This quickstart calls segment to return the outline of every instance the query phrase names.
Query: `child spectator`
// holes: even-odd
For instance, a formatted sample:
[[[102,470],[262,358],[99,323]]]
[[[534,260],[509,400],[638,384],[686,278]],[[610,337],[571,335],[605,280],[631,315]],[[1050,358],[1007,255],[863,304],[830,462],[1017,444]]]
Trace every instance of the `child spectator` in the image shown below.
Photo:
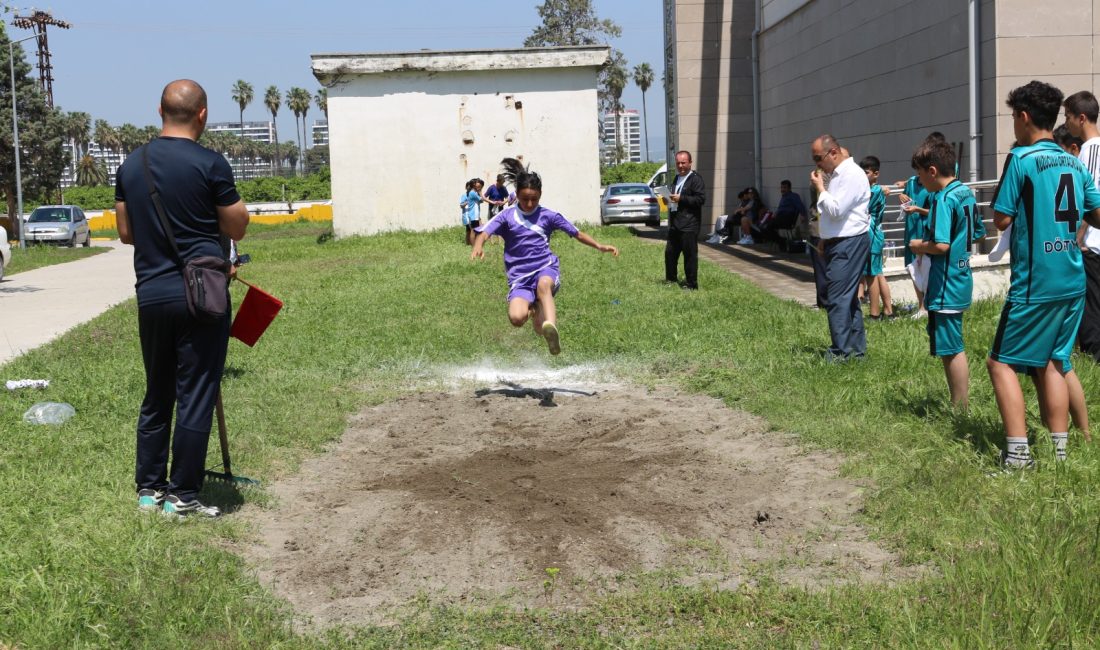
[[[1068,389],[1064,374],[1084,309],[1085,279],[1080,251],[1074,239],[1082,216],[1093,226],[1100,226],[1100,195],[1086,166],[1054,144],[1052,131],[1061,108],[1062,92],[1046,83],[1033,81],[1010,92],[1006,103],[1012,110],[1013,125],[1018,145],[1010,152],[992,202],[996,226],[1002,231],[1012,224],[1010,287],[987,364],[1005,429],[1006,449],[1001,457],[1005,468],[1013,469],[1033,466],[1027,435],[1023,396],[1015,372],[1035,368],[1041,410],[1045,415],[1058,461],[1066,459],[1068,436]]]
[[[763,213],[764,208],[758,192],[753,186],[743,191],[745,199],[735,213],[739,217],[741,238],[736,243],[740,245],[754,245],[753,229],[758,225],[760,217]]]
[[[542,183],[539,175],[528,170],[517,159],[505,158],[502,162],[505,179],[515,185],[518,205],[507,208],[478,230],[470,260],[484,258],[483,244],[490,235],[497,234],[504,240],[504,263],[509,284],[508,305],[508,317],[513,326],[522,327],[530,317],[535,333],[546,339],[551,355],[560,354],[560,346],[554,297],[560,285],[559,260],[550,249],[549,239],[554,230],[562,230],[582,243],[617,257],[620,253],[616,247],[601,244],[588,235],[580,231],[561,214],[539,205],[542,192]]]
[[[973,192],[955,178],[956,156],[954,149],[945,142],[925,141],[913,155],[912,164],[918,175],[922,186],[932,194],[927,233],[910,241],[909,246],[915,253],[928,255],[931,263],[925,300],[928,317],[927,329],[930,343],[930,353],[942,360],[952,403],[957,408],[965,410],[968,404],[969,365],[964,349],[962,332],[963,314],[972,302],[973,281],[970,265],[970,246],[973,239],[974,217],[977,207]]]
[[[466,230],[466,242],[468,246],[473,244],[475,229],[480,226],[480,214],[481,192],[483,181],[477,177],[467,182],[465,191],[460,200],[459,204],[462,210],[462,220]]]
[[[874,156],[867,156],[859,164],[866,174],[871,188],[871,196],[868,207],[870,221],[868,233],[870,240],[870,254],[864,274],[869,298],[871,319],[893,318],[892,296],[883,272],[883,261],[882,257],[885,239],[882,223],[885,207],[886,194],[881,186],[877,184],[880,168],[880,160]]]

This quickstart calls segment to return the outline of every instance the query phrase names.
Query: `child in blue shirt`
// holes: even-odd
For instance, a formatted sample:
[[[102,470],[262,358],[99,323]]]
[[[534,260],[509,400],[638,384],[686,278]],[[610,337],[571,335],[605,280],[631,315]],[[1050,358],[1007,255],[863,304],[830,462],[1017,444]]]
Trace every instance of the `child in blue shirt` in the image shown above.
[[[480,204],[482,200],[481,190],[484,184],[482,180],[477,177],[467,182],[464,194],[460,198],[459,204],[462,211],[462,221],[466,231],[466,244],[472,247],[475,235],[475,229],[480,226]]]

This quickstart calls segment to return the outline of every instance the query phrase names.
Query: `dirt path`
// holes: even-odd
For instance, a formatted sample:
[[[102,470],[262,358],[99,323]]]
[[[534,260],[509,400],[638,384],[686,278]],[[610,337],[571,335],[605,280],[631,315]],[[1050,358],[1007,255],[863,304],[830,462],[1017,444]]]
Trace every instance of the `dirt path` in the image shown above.
[[[768,431],[764,422],[710,398],[619,387],[586,395],[557,391],[551,401],[494,393],[478,396],[473,389],[419,394],[365,410],[353,419],[342,439],[328,452],[305,463],[299,475],[271,487],[278,504],[267,510],[247,508],[242,512],[258,527],[258,542],[241,550],[267,583],[315,624],[392,621],[393,609],[423,594],[433,602],[575,608],[607,592],[624,589],[642,571],[667,570],[682,583],[710,580],[730,589],[765,569],[787,583],[813,585],[853,580],[890,580],[913,572],[897,567],[893,556],[868,540],[852,518],[860,506],[861,487],[838,476],[839,459],[825,454],[801,452],[788,435]]]

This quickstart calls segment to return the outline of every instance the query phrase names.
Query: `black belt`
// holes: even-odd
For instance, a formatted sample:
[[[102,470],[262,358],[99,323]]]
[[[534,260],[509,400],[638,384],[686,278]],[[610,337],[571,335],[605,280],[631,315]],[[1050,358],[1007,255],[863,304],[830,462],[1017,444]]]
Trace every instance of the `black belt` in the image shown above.
[[[862,232],[861,234],[844,237],[839,237],[824,239],[823,244],[827,246],[830,246],[849,239],[867,234]]]

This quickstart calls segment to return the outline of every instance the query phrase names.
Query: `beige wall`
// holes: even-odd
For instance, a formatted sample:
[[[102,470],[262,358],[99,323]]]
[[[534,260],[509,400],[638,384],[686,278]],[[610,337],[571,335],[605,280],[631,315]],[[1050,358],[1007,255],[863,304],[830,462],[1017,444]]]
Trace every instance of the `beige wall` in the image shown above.
[[[676,0],[675,5],[676,65],[675,72],[677,120],[677,133],[669,142],[670,150],[685,149],[692,152],[695,168],[705,181],[708,189],[708,202],[703,216],[707,229],[717,215],[724,214],[736,206],[736,194],[752,181],[753,169],[753,143],[751,34],[754,28],[754,2],[750,0],[709,1],[705,0]]]
[[[961,174],[967,181],[971,154],[969,115],[968,24],[967,0],[761,0],[760,77],[763,194],[770,205],[776,203],[779,181],[787,177],[808,200],[809,142],[824,131],[834,134],[858,158],[871,153],[883,160],[883,179],[888,182],[909,176],[911,151],[929,131],[938,130],[963,147]],[[739,0],[669,0],[674,17],[677,139],[669,144],[696,152],[697,165],[713,191],[709,218],[733,209],[738,189],[754,184],[751,39],[756,17],[756,2]],[[1010,89],[1037,78],[1056,85],[1068,95],[1084,88],[1095,92],[1100,80],[1100,0],[1061,0],[1046,7],[1031,0],[981,0],[981,178],[996,178],[1013,137],[1009,112],[1003,102]]]

